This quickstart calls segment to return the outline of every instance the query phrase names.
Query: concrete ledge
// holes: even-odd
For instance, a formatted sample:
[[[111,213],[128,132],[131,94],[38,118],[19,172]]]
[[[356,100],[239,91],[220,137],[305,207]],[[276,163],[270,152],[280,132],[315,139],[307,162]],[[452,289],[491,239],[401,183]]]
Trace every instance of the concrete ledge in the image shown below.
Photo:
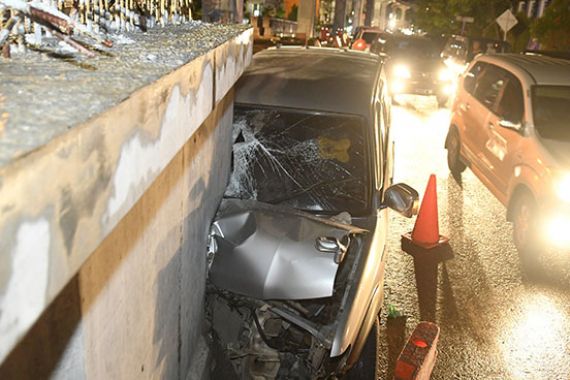
[[[187,32],[190,38],[172,28],[157,29],[146,35],[133,35],[136,44],[128,44],[119,48],[115,57],[101,57],[85,63],[98,70],[92,71],[55,60],[52,72],[45,72],[44,62],[26,64],[17,58],[11,63],[2,63],[1,71],[0,132],[0,363],[90,255],[110,233],[196,131],[234,84],[251,60],[252,32],[241,27],[225,27],[202,24]],[[171,42],[157,43],[162,30]],[[142,60],[129,60],[138,54],[145,54]],[[136,70],[128,71],[134,65],[141,65]]]

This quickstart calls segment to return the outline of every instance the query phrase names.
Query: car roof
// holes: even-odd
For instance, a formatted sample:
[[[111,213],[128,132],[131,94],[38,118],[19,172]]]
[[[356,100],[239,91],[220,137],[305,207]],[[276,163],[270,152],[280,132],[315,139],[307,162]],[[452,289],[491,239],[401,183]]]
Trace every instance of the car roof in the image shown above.
[[[368,53],[349,50],[325,48],[281,47],[266,50],[254,55],[252,64],[248,67],[236,85],[236,103],[302,109],[320,112],[328,112],[360,115],[367,118],[370,116],[370,107],[376,86],[378,74],[381,69],[381,60],[379,56]]]
[[[559,59],[541,55],[506,54],[493,54],[488,56],[491,62],[495,60],[506,63],[523,71],[534,80],[537,85],[570,85],[570,60]]]

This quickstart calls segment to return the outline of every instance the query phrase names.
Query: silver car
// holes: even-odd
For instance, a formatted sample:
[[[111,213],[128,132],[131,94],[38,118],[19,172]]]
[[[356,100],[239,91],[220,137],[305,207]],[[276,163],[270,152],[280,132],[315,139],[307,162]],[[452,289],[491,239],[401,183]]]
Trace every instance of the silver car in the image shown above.
[[[392,146],[389,142],[389,102],[382,62],[373,54],[322,48],[277,48],[258,53],[237,86],[233,128],[233,169],[225,195],[210,233],[207,310],[215,341],[233,374],[240,378],[320,378],[345,375],[352,366],[354,371],[376,368],[373,362],[368,368],[357,361],[369,336],[375,355],[376,333],[372,334],[383,299],[383,280],[387,253],[385,249],[389,207],[410,218],[417,208],[417,192],[405,184],[392,185]],[[217,359],[218,367],[223,367],[223,360]]]

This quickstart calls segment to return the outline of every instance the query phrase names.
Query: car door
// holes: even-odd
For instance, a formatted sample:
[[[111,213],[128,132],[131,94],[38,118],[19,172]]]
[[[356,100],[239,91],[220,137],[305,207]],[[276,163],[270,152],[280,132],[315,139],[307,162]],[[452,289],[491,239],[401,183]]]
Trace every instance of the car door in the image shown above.
[[[475,97],[475,91],[478,87],[478,83],[481,79],[485,71],[487,64],[480,61],[472,67],[464,76],[463,85],[464,91],[460,92],[456,111],[458,115],[458,126],[461,133],[462,151],[465,157],[474,165],[478,167],[479,162],[478,154],[480,141],[484,132],[481,125],[482,121],[481,119],[486,117],[489,111],[484,106],[479,103]]]
[[[504,85],[504,72],[499,68],[491,64],[487,64],[477,77],[473,93],[473,97],[468,104],[469,105],[471,145],[473,157],[472,163],[479,169],[479,173],[489,182],[492,177],[493,165],[488,156],[487,151],[487,143],[489,139],[488,125],[493,115],[493,111],[499,95]]]
[[[517,153],[524,137],[518,129],[521,125],[524,113],[524,95],[521,83],[515,76],[505,70],[500,69],[502,73],[504,84],[501,90],[495,106],[492,111],[488,121],[486,130],[487,134],[487,139],[485,143],[485,153],[487,160],[490,164],[490,171],[491,175],[490,179],[500,194],[499,199],[506,197],[509,181],[513,172],[513,168],[517,162]]]

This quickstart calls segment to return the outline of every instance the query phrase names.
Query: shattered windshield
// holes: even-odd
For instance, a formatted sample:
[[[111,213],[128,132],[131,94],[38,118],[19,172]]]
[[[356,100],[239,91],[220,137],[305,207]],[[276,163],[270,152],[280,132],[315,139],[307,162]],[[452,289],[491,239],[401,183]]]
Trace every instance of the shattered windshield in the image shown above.
[[[368,209],[369,177],[363,124],[360,118],[334,115],[311,114],[291,111],[236,106],[233,127],[233,166],[230,181],[225,196],[234,198],[251,199],[274,204],[284,205],[303,210],[330,213],[347,211],[354,215],[362,214]]]

